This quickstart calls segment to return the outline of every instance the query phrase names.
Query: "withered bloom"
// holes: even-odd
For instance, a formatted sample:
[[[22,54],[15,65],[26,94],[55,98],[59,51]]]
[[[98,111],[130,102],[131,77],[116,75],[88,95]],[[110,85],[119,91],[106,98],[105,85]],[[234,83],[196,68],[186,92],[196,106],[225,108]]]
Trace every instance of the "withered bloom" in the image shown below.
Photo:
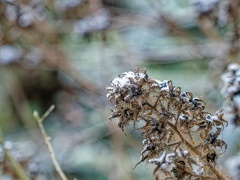
[[[142,131],[143,141],[144,148],[141,153],[141,157],[138,164],[144,161],[156,164],[156,167],[153,173],[156,179],[225,179],[216,167],[216,163],[219,155],[225,152],[227,145],[222,139],[218,138],[227,122],[223,118],[223,112],[219,111],[214,115],[204,111],[205,107],[205,102],[197,97],[193,97],[192,93],[182,91],[180,87],[175,87],[171,81],[161,81],[149,78],[145,70],[137,70],[134,72],[126,72],[112,81],[111,86],[106,88],[108,90],[107,99],[115,103],[112,116],[109,119],[118,118],[119,120],[118,126],[123,130],[130,123],[134,123],[134,128]],[[136,128],[137,124],[143,124],[140,128]]]

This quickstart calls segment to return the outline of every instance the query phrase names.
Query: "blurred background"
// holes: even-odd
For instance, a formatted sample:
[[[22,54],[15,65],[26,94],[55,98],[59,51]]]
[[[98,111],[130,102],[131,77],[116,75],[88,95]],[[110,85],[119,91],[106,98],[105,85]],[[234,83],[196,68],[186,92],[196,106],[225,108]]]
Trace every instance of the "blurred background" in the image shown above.
[[[18,179],[10,163],[4,158],[3,149],[7,149],[32,179],[43,180],[59,179],[35,119],[32,115],[34,109],[42,115],[53,103],[57,108],[44,120],[44,125],[53,145],[59,163],[69,179],[96,180],[141,180],[152,179],[153,166],[142,163],[133,170],[134,165],[139,161],[142,148],[141,135],[130,127],[126,128],[125,134],[117,127],[117,121],[111,121],[107,118],[111,115],[112,103],[107,102],[105,89],[117,75],[127,71],[132,71],[136,68],[146,68],[150,78],[162,80],[172,80],[175,86],[180,86],[183,91],[190,91],[196,96],[203,98],[207,105],[206,110],[212,113],[224,107],[224,101],[220,92],[223,85],[220,77],[230,62],[238,62],[240,42],[239,29],[239,0],[234,1],[214,0],[130,0],[20,0],[0,0],[0,125],[4,140],[4,144],[0,149],[0,179],[7,180]],[[239,149],[239,131],[230,125],[225,129],[224,138],[229,146],[223,160],[225,161],[238,153]]]

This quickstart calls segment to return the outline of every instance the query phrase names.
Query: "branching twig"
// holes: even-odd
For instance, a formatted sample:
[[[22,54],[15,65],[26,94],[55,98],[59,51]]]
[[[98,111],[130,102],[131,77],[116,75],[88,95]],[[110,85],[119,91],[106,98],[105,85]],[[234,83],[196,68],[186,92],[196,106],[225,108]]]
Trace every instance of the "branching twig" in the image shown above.
[[[62,180],[67,180],[67,178],[63,171],[62,170],[56,158],[55,153],[53,149],[52,145],[50,141],[51,139],[46,132],[46,131],[42,123],[45,118],[49,115],[54,108],[56,106],[52,105],[44,114],[41,118],[36,110],[33,113],[33,115],[36,120],[37,121],[42,134],[45,142],[47,146],[53,163],[55,168]]]

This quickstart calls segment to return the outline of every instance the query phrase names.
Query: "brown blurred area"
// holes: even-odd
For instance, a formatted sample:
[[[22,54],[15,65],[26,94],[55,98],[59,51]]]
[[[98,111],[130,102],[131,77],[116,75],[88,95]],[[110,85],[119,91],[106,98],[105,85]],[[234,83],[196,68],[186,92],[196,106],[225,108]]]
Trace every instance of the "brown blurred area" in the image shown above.
[[[149,77],[162,80],[171,79],[176,86],[181,86],[184,91],[191,91],[196,96],[201,96],[207,103],[208,110],[214,112],[223,106],[223,100],[220,94],[221,84],[220,77],[228,62],[238,62],[239,44],[239,35],[237,31],[239,24],[239,17],[233,5],[229,4],[223,5],[215,0],[205,4],[201,1],[176,0],[170,1],[145,0],[141,1],[91,0],[0,0],[0,125],[6,146],[32,179],[40,180],[59,179],[32,113],[35,109],[42,115],[53,103],[57,108],[44,120],[44,125],[51,139],[59,163],[69,179],[98,180],[138,180],[153,179],[152,172],[153,166],[141,164],[136,169],[132,169],[139,160],[141,148],[141,135],[129,128],[125,130],[126,136],[117,126],[117,122],[108,120],[113,105],[106,100],[106,88],[118,74],[138,68],[146,68]],[[1,157],[2,149],[0,147],[0,177],[4,180],[14,179],[11,168],[7,170],[5,162]],[[230,7],[228,12],[225,6]]]

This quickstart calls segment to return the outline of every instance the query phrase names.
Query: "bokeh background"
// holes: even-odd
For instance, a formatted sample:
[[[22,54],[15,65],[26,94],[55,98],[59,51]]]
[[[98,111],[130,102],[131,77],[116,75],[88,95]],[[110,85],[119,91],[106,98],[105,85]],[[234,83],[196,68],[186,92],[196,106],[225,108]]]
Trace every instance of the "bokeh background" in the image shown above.
[[[113,104],[107,101],[105,88],[110,86],[111,80],[123,72],[132,71],[136,68],[146,68],[149,77],[161,80],[172,80],[175,86],[179,86],[185,91],[191,92],[196,96],[203,98],[207,105],[206,110],[212,113],[224,107],[224,100],[220,93],[223,85],[221,75],[225,70],[228,63],[239,61],[239,1],[232,2],[221,0],[173,0],[169,1],[165,0],[53,0],[0,0],[0,125],[4,140],[4,146],[21,165],[32,179],[43,180],[60,179],[55,170],[48,151],[32,113],[36,109],[41,115],[53,104],[57,107],[43,122],[47,132],[51,139],[58,161],[69,179],[96,180],[140,180],[153,179],[152,172],[153,166],[142,163],[133,170],[140,157],[142,147],[140,134],[129,127],[125,129],[125,135],[117,126],[117,121],[108,120]],[[239,133],[238,129],[230,125],[225,129],[224,138],[228,143],[228,150],[220,164],[224,166],[226,161],[239,151]],[[0,179],[7,180],[16,179],[10,164],[4,160],[3,147],[0,147]]]

